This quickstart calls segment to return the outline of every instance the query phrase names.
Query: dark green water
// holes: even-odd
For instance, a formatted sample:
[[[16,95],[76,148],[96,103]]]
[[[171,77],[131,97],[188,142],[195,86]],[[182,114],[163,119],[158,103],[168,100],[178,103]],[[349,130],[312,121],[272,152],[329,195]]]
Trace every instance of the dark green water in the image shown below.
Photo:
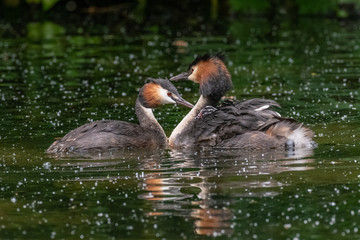
[[[345,22],[305,19],[295,24],[283,23],[273,26],[265,20],[258,19],[232,23],[226,35],[208,37],[179,37],[188,43],[188,47],[177,47],[172,44],[175,39],[160,35],[124,36],[121,32],[104,35],[86,34],[68,34],[66,28],[47,23],[42,25],[34,24],[28,26],[29,36],[14,38],[0,38],[0,239],[205,239],[217,237],[221,239],[358,239],[360,218],[360,113],[360,22]],[[233,77],[234,90],[227,95],[242,99],[263,97],[277,100],[283,106],[279,111],[282,115],[297,118],[315,131],[319,147],[312,152],[300,153],[294,156],[265,152],[243,153],[239,151],[205,151],[187,152],[175,151],[114,153],[84,158],[50,158],[44,152],[54,139],[91,120],[114,119],[136,122],[133,106],[139,89],[147,77],[166,77],[185,70],[195,55],[223,50],[228,56],[227,64]],[[189,110],[170,106],[156,110],[156,116],[168,134]],[[194,103],[198,97],[198,86],[188,82],[180,82],[175,84],[186,99]]]

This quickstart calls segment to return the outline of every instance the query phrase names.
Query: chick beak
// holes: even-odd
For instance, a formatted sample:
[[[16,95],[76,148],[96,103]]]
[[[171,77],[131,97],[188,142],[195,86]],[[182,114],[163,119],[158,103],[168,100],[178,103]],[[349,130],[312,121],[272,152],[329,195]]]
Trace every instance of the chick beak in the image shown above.
[[[185,106],[189,108],[193,108],[195,106],[184,99],[182,97],[173,95],[171,98],[178,104],[181,105]]]
[[[183,79],[189,79],[187,78],[191,75],[187,72],[182,72],[184,73],[181,73],[177,75],[170,78],[170,81],[182,80]]]

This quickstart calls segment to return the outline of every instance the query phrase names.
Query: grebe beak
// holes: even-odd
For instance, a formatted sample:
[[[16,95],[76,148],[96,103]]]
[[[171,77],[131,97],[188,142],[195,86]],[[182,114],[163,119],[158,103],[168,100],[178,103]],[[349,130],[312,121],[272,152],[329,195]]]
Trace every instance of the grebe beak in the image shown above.
[[[194,106],[194,105],[190,103],[181,97],[176,95],[172,95],[171,98],[178,104],[185,106],[189,108],[193,108]]]
[[[184,73],[181,73],[177,75],[170,78],[170,81],[182,80],[183,79],[188,79],[188,78],[190,75],[190,73],[186,72],[182,72]]]

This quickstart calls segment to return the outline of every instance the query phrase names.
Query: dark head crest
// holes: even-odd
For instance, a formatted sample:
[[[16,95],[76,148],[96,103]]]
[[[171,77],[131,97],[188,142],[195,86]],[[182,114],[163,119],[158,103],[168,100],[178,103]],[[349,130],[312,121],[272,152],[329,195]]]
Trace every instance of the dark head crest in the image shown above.
[[[166,89],[171,92],[175,94],[180,95],[177,90],[175,86],[167,79],[157,78],[158,79],[152,78],[147,78],[146,81],[148,84],[149,82],[154,83],[159,85],[164,89]]]
[[[193,66],[197,65],[199,62],[203,61],[207,61],[211,59],[218,59],[222,61],[223,62],[224,62],[226,58],[223,52],[220,52],[214,55],[209,54],[205,54],[201,56],[197,56],[194,61],[190,64],[188,69],[189,69]]]

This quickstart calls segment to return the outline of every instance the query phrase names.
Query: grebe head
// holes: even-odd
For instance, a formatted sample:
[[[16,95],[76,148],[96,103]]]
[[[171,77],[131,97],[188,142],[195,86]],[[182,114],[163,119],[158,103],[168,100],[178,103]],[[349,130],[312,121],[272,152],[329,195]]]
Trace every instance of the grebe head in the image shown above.
[[[211,98],[212,100],[217,101],[232,87],[232,83],[231,76],[227,68],[224,63],[225,57],[221,52],[215,55],[206,54],[202,56],[198,56],[189,66],[188,71],[175,76],[169,79],[172,81],[176,80],[187,79],[200,84],[200,93],[205,97]]]
[[[148,82],[140,89],[139,96],[140,103],[147,108],[155,108],[165,104],[178,104],[183,105],[190,108],[193,108],[193,105],[181,97],[177,90],[174,86],[169,80],[165,79],[158,79],[148,78],[147,80]]]

